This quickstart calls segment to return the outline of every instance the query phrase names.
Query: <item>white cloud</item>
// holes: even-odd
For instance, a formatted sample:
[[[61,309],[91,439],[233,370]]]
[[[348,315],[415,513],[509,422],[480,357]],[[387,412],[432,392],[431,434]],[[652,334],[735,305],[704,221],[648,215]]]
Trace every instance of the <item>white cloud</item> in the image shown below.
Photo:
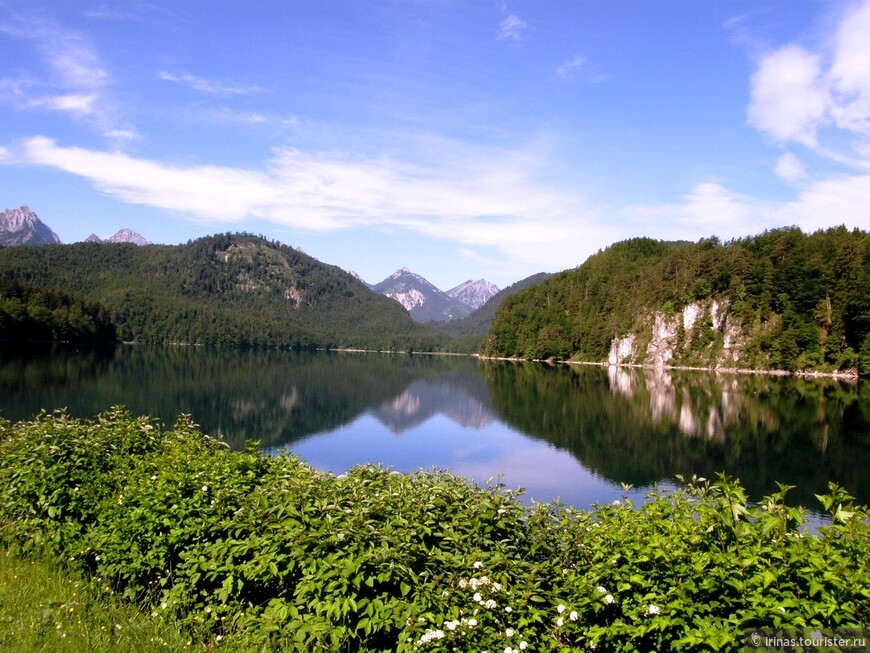
[[[769,208],[759,201],[733,192],[716,182],[703,182],[696,185],[690,192],[683,196],[683,203],[657,206],[639,205],[626,207],[622,212],[631,222],[632,235],[648,235],[652,237],[667,239],[689,239],[694,240],[712,235],[728,238],[747,235],[759,232],[775,224],[770,224]]]
[[[814,182],[802,191],[795,200],[779,207],[775,216],[780,225],[796,225],[809,232],[829,227],[841,225],[870,230],[870,213],[867,209],[870,204],[870,175],[846,176]]]
[[[793,141],[815,149],[819,153],[847,165],[853,162],[846,153],[825,146],[823,130],[830,129],[832,136],[846,134],[859,137],[853,142],[852,151],[865,159],[867,139],[870,134],[870,8],[870,0],[864,0],[845,11],[832,35],[814,53],[793,43],[763,54],[751,82],[751,100],[747,112],[749,123],[763,133],[780,142]]]
[[[500,40],[508,39],[509,40],[517,41],[523,38],[524,34],[529,28],[528,23],[517,16],[512,14],[503,19],[500,24],[500,30],[497,38]]]
[[[829,93],[823,83],[820,58],[796,46],[787,46],[765,56],[751,80],[751,99],[748,111],[748,119],[752,126],[779,141],[796,141],[811,147],[816,145],[818,129],[826,120],[830,103]]]
[[[100,191],[123,202],[151,206],[180,214],[195,222],[244,225],[247,220],[257,219],[298,230],[320,232],[358,227],[397,228],[459,244],[468,251],[489,247],[517,268],[536,270],[575,266],[589,254],[613,241],[616,233],[575,198],[538,182],[540,154],[453,144],[444,147],[451,155],[426,167],[382,157],[364,157],[341,153],[314,153],[291,149],[277,149],[262,170],[206,165],[182,167],[134,157],[118,151],[99,151],[75,147],[62,147],[49,138],[41,136],[24,139],[9,149],[6,163],[46,166],[85,178]]]
[[[157,77],[162,80],[185,84],[197,91],[208,94],[221,95],[249,95],[258,93],[262,91],[260,87],[253,85],[241,85],[207,79],[186,73],[171,73],[164,71],[159,71]]]
[[[781,155],[778,159],[775,168],[776,175],[783,180],[790,183],[799,181],[805,178],[807,174],[806,168],[802,161],[790,151]]]

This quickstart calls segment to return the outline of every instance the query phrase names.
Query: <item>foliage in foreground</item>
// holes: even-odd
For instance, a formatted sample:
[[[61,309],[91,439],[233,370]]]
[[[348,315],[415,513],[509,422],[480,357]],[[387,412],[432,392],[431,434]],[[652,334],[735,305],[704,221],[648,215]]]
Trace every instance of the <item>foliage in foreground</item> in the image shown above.
[[[522,506],[515,494],[499,486],[476,488],[445,472],[399,474],[365,465],[339,477],[317,472],[291,456],[263,457],[253,449],[234,453],[183,418],[170,430],[162,430],[151,421],[115,409],[92,420],[76,420],[59,412],[16,424],[0,423],[0,543],[19,554],[44,557],[90,575],[98,585],[125,596],[145,613],[178,620],[206,646],[267,650],[334,651],[416,650],[641,651],[743,650],[743,629],[765,627],[867,627],[870,610],[870,514],[836,485],[821,500],[831,519],[816,536],[803,533],[801,510],[784,505],[785,488],[752,507],[737,482],[694,479],[672,493],[653,494],[643,506],[607,505],[587,513],[559,505]]]

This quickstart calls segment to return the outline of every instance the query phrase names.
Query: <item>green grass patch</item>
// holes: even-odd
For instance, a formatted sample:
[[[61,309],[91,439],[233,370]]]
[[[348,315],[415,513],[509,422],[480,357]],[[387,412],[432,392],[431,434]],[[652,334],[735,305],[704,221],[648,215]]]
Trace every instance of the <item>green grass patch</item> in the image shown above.
[[[61,413],[44,414],[29,422],[0,423],[0,543],[15,555],[52,561],[85,576],[107,602],[122,598],[136,612],[176,623],[199,647],[251,651],[743,651],[745,628],[867,628],[870,611],[870,514],[837,485],[820,499],[830,522],[809,535],[802,510],[785,505],[786,488],[752,506],[736,481],[691,479],[672,492],[652,493],[641,507],[627,501],[582,512],[560,504],[522,506],[516,494],[498,485],[480,488],[444,471],[398,474],[373,466],[360,466],[341,476],[319,473],[292,456],[265,457],[253,448],[237,453],[201,433],[187,418],[164,430],[151,420],[114,410],[85,421]],[[42,613],[35,605],[25,620]]]
[[[0,550],[0,650],[9,653],[129,653],[165,650],[174,652],[195,650],[193,640],[159,610],[145,615],[128,602],[112,598],[78,574],[62,570],[50,564],[32,559],[20,559]]]

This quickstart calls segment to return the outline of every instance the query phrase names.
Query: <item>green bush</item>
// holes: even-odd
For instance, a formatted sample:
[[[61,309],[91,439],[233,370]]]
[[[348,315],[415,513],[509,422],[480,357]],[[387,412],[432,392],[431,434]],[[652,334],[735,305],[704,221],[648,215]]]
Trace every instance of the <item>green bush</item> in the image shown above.
[[[544,650],[650,651],[743,650],[743,629],[766,627],[867,627],[870,604],[870,514],[836,485],[820,500],[831,522],[808,535],[802,510],[785,505],[786,488],[752,506],[737,483],[723,477],[713,483],[696,478],[667,493],[653,492],[641,507],[625,501],[583,512],[558,504],[522,506],[516,494],[498,485],[480,488],[441,470],[404,475],[365,465],[340,476],[318,473],[292,456],[264,457],[254,449],[236,453],[199,432],[187,418],[167,430],[117,409],[91,420],[74,420],[62,413],[44,414],[29,422],[0,424],[0,543],[16,552],[42,556],[89,574],[100,587],[126,597],[148,613],[177,620],[205,645],[242,650],[357,651]]]

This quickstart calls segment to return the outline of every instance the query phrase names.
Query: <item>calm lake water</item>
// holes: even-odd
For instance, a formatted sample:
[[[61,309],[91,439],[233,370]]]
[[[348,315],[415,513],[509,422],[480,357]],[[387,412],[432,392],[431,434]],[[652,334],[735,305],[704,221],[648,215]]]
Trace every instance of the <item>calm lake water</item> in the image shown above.
[[[737,476],[755,499],[776,489],[776,480],[796,486],[792,500],[816,509],[815,493],[824,493],[830,480],[839,482],[864,503],[870,503],[870,383],[580,366],[560,366],[482,361],[467,357],[223,350],[202,348],[125,346],[91,350],[57,347],[20,346],[0,350],[0,416],[14,420],[29,418],[40,410],[66,407],[73,416],[91,416],[114,405],[125,405],[134,414],[152,414],[169,426],[180,413],[190,414],[204,431],[240,449],[247,440],[258,440],[266,452],[293,452],[318,469],[340,473],[359,463],[379,463],[399,471],[444,468],[484,485],[493,476],[509,487],[525,487],[525,499],[547,502],[557,498],[578,508],[623,497],[622,482],[635,486],[629,496],[639,500],[654,483],[668,487],[676,474],[713,476],[718,470]]]

